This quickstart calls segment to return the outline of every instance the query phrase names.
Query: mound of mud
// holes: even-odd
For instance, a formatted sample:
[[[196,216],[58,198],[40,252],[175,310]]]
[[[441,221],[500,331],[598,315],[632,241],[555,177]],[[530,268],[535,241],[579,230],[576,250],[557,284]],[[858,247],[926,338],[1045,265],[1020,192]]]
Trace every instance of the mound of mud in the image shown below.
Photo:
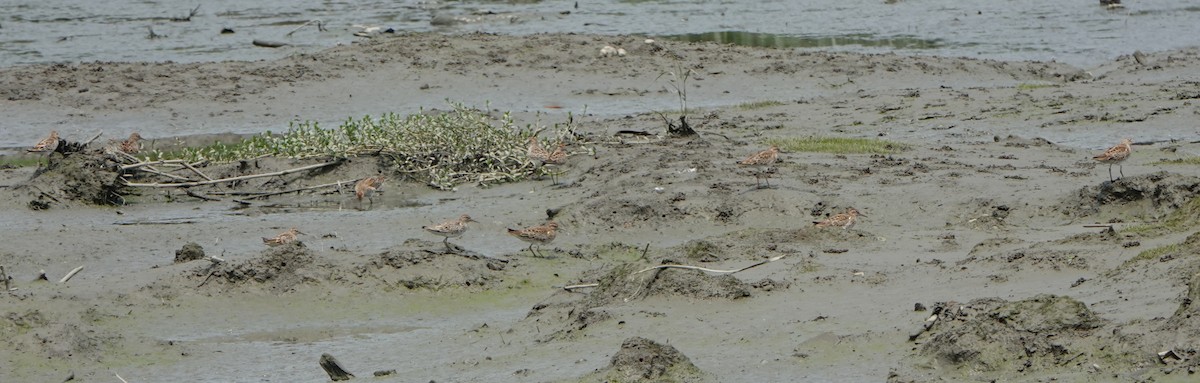
[[[205,258],[205,253],[202,246],[194,242],[189,242],[180,249],[176,251],[175,254],[174,263],[182,263]]]
[[[1130,210],[1120,216],[1126,218],[1139,217],[1151,220],[1161,217],[1187,204],[1200,193],[1200,178],[1192,176],[1182,175],[1161,171],[1151,174],[1126,177],[1110,182],[1105,182],[1098,185],[1085,187],[1065,199],[1058,208],[1063,214],[1075,218],[1091,216],[1101,213],[1108,206],[1123,210]]]
[[[706,382],[714,380],[690,362],[689,358],[670,345],[665,345],[640,337],[625,339],[620,349],[612,358],[608,366],[580,379],[581,382]]]
[[[6,341],[6,349],[24,355],[35,355],[48,359],[59,359],[75,357],[97,357],[103,352],[103,348],[115,339],[91,329],[84,329],[73,322],[53,318],[37,310],[31,310],[21,314],[10,312],[0,319],[0,334]]]
[[[380,279],[390,286],[402,286],[409,289],[425,288],[436,289],[451,287],[483,287],[503,281],[503,272],[509,265],[509,261],[488,257],[478,253],[462,250],[456,253],[448,253],[442,243],[409,238],[402,246],[371,257],[367,263],[356,268],[355,273],[359,275],[370,275]]]
[[[100,150],[89,150],[79,152],[63,154],[59,152],[51,153],[47,165],[37,170],[31,179],[13,188],[14,198],[24,201],[29,208],[35,210],[43,210],[55,207],[69,207],[72,202],[81,202],[90,204],[107,205],[119,204],[123,202],[121,194],[122,186],[116,164]]]
[[[572,299],[555,303],[542,303],[533,307],[527,317],[540,317],[548,315],[554,323],[565,323],[565,328],[551,334],[548,340],[571,336],[593,324],[613,318],[603,307],[620,302],[642,299],[651,296],[680,296],[696,299],[737,299],[750,297],[753,287],[731,275],[714,276],[695,270],[686,270],[666,268],[648,269],[643,263],[623,263],[610,269],[598,278],[598,283],[581,299]],[[663,259],[661,264],[680,264],[672,260]]]
[[[1110,368],[1132,365],[1145,360],[1144,354],[1099,329],[1109,322],[1098,317],[1084,303],[1069,297],[1045,294],[1024,300],[1012,302],[994,298],[978,299],[964,305],[949,303],[935,309],[936,320],[929,326],[927,335],[916,335],[929,339],[915,349],[916,355],[905,359],[916,367],[906,373],[898,373],[889,378],[890,382],[930,381],[939,375],[950,379],[982,375],[1000,377],[1006,374],[1051,374],[1080,371],[1094,363]]]
[[[258,257],[243,262],[235,263],[227,262],[214,264],[194,271],[190,277],[203,279],[199,286],[218,286],[259,285],[275,293],[291,292],[299,285],[316,282],[324,279],[330,274],[328,265],[317,265],[315,256],[301,241],[298,241],[265,250]]]
[[[1178,332],[1180,335],[1190,338],[1192,344],[1196,344],[1200,337],[1200,270],[1193,269],[1193,274],[1187,283],[1188,289],[1181,302],[1179,307],[1161,329]],[[1193,365],[1200,364],[1200,359],[1193,360]]]
[[[1008,238],[988,239],[975,246],[969,254],[968,258],[955,262],[957,266],[962,266],[977,262],[987,262],[1003,264],[1007,268],[1019,271],[1026,267],[1033,267],[1044,269],[1061,270],[1065,268],[1085,270],[1089,268],[1088,258],[1089,253],[1087,249],[1065,247],[1042,243],[1007,251],[998,251],[994,248],[1008,241],[1015,243],[1020,241]]]

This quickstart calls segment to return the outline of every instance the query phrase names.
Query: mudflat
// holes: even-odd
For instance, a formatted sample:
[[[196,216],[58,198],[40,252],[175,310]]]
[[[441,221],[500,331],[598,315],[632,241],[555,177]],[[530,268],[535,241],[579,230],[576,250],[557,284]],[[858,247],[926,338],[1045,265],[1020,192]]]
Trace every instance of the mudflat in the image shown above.
[[[274,61],[198,63],[83,63],[0,69],[0,101],[11,124],[61,124],[69,139],[80,141],[103,129],[102,141],[140,128],[148,151],[239,138],[145,133],[155,123],[218,132],[221,126],[283,126],[293,118],[340,120],[413,104],[445,109],[443,100],[479,102],[533,126],[567,123],[559,109],[571,110],[572,152],[557,176],[441,189],[395,174],[374,197],[359,202],[350,184],[250,200],[240,193],[283,191],[377,176],[387,165],[367,153],[312,171],[188,188],[122,187],[102,154],[49,154],[54,170],[25,167],[0,170],[1,264],[11,280],[0,315],[2,381],[106,380],[151,381],[328,381],[317,361],[327,352],[357,377],[388,381],[858,381],[1003,380],[1187,381],[1196,378],[1200,269],[1195,232],[1200,220],[1195,117],[1200,113],[1200,58],[1196,50],[1147,53],[1086,70],[1052,62],[1006,62],[961,58],[814,52],[655,41],[633,36],[549,35],[524,36],[405,34]],[[872,138],[895,144],[883,153],[783,151],[769,169],[738,166],[738,162],[776,141],[811,137]],[[208,164],[187,177],[225,178],[305,167],[322,161],[271,157],[230,164]],[[536,226],[551,218],[561,226],[556,239],[532,254],[504,229]],[[448,244],[421,228],[464,215],[477,220]],[[1134,141],[1132,156],[1111,170],[1091,158],[1127,137]],[[688,121],[697,135],[670,136],[666,123],[681,115],[679,89],[685,89]],[[852,208],[863,214],[847,229],[812,224]],[[294,227],[303,233],[296,242],[269,248],[262,240]],[[646,110],[619,116],[602,112],[647,104]],[[599,54],[605,45],[623,48],[626,56]]]

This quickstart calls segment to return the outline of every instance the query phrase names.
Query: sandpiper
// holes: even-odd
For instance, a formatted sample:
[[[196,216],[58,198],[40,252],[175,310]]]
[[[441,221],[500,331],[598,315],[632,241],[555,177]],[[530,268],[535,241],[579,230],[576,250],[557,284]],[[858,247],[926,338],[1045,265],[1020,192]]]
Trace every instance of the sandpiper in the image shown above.
[[[139,141],[143,139],[138,132],[134,132],[125,140],[120,143],[120,150],[128,154],[135,154],[140,151],[140,145]]]
[[[52,130],[47,138],[41,140],[28,150],[28,152],[36,152],[55,151],[59,145],[60,139],[56,130]]]
[[[376,191],[382,188],[383,184],[386,180],[385,176],[366,177],[355,184],[355,195],[360,202],[365,197],[370,199]]]
[[[840,227],[844,229],[848,229],[854,226],[856,223],[858,216],[866,216],[855,209],[851,207],[844,213],[840,213],[821,221],[814,221],[813,224],[818,227]]]
[[[1109,164],[1109,169],[1110,181],[1113,181],[1111,170],[1112,164],[1120,164],[1128,158],[1132,151],[1131,145],[1133,141],[1129,138],[1124,138],[1119,144],[1110,148],[1103,153],[1095,156],[1092,158],[1098,161]],[[1122,178],[1123,176],[1123,164],[1119,169]]]
[[[263,237],[262,240],[267,245],[273,247],[290,243],[296,240],[298,234],[303,234],[294,227],[274,237]]]
[[[508,228],[507,233],[523,241],[530,243],[529,249],[535,256],[542,256],[534,249],[534,245],[545,245],[550,243],[555,239],[559,226],[555,221],[550,221],[542,225],[535,226],[519,230]]]
[[[448,249],[452,248],[448,242],[449,238],[457,238],[462,236],[467,229],[467,223],[472,222],[477,222],[468,215],[464,214],[457,219],[444,222],[436,225],[424,226],[422,228],[430,233],[444,237],[443,243]]]
[[[529,144],[527,150],[527,157],[532,160],[540,161],[544,161],[550,156],[550,152],[540,145],[536,136],[531,136],[529,139]]]
[[[569,154],[565,148],[565,144],[559,143],[557,148],[552,153],[541,146],[536,137],[530,137],[529,141],[529,145],[527,149],[527,155],[530,160],[534,161],[542,166],[548,165],[553,166],[564,164]],[[552,178],[552,183],[557,184],[557,179],[558,173],[548,171]]]
[[[759,181],[765,178],[767,187],[770,187],[769,182],[770,174],[764,171],[777,162],[778,158],[779,150],[778,146],[772,145],[770,148],[753,154],[743,160],[738,162],[738,165],[752,167],[760,169],[756,173],[756,186],[760,186]]]

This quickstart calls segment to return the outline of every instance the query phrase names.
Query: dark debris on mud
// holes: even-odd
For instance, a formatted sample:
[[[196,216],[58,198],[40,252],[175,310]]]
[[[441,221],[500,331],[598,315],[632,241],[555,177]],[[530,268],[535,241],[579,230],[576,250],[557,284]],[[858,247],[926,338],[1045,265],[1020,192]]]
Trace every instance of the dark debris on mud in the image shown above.
[[[103,205],[116,205],[124,202],[124,191],[116,161],[102,150],[85,150],[73,152],[60,150],[50,154],[46,165],[38,168],[31,179],[17,185],[11,189],[14,199],[26,201],[26,206],[33,210],[42,210],[69,207],[76,203]],[[60,145],[60,149],[73,144]]]
[[[949,302],[936,311],[926,333],[912,338],[920,343],[913,355],[904,359],[914,368],[894,372],[888,382],[918,382],[944,378],[978,376],[1004,376],[1008,374],[1027,374],[1022,376],[1086,371],[1092,364],[1102,364],[1108,369],[1134,366],[1146,362],[1148,357],[1118,337],[1102,331],[1110,322],[1097,316],[1083,303],[1070,297],[1044,294],[1020,301],[1007,301],[996,298],[976,299],[964,305]]]
[[[488,288],[504,281],[505,271],[513,266],[511,261],[492,258],[470,252],[457,253],[446,250],[442,243],[411,239],[398,247],[350,264],[334,261],[312,251],[300,241],[266,249],[251,259],[237,262],[217,262],[188,271],[187,277],[200,288],[259,288],[277,294],[293,292],[304,286],[313,286],[325,283],[351,284],[370,290],[389,291],[396,288],[416,289],[469,288]]]
[[[1144,211],[1140,213],[1150,219],[1161,217],[1188,204],[1200,194],[1200,178],[1161,171],[1149,174],[1125,177],[1116,180],[1082,188],[1072,195],[1068,196],[1059,206],[1058,210],[1069,217],[1078,218],[1092,216],[1111,206],[1119,207],[1136,203],[1145,203]],[[1127,220],[1130,215],[1125,215]]]
[[[623,341],[620,350],[613,355],[609,365],[580,379],[581,382],[709,382],[715,380],[694,365],[687,356],[671,346],[640,337],[633,337]]]
[[[714,275],[697,270],[670,268],[648,269],[652,265],[684,265],[696,263],[668,257],[656,257],[654,262],[634,261],[601,268],[585,274],[583,279],[596,281],[595,287],[589,289],[581,296],[575,293],[561,292],[554,297],[534,306],[527,315],[526,320],[541,323],[550,323],[561,328],[542,341],[571,337],[593,324],[610,320],[613,316],[604,308],[609,305],[644,299],[653,296],[672,296],[687,299],[715,299],[734,300],[752,297],[754,289],[768,291],[778,288],[786,288],[787,282],[761,281],[750,284],[730,274]],[[697,246],[694,242],[675,249],[679,251]],[[682,255],[680,259],[688,259]]]

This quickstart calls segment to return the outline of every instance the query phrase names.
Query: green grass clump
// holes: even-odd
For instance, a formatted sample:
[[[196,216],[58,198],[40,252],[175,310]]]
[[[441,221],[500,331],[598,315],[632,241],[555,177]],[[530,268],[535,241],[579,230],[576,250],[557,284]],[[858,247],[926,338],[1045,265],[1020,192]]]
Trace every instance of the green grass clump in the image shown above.
[[[38,166],[46,162],[45,156],[0,156],[0,169],[9,168],[33,167]]]
[[[1022,83],[1017,86],[1017,90],[1030,90],[1044,88],[1052,87],[1056,87],[1058,85],[1050,84],[1024,83]]]
[[[901,143],[878,139],[858,138],[823,137],[805,137],[803,138],[779,138],[766,140],[768,144],[778,146],[783,152],[810,152],[844,154],[895,154],[910,149],[909,145]]]
[[[771,100],[765,101],[759,101],[742,103],[735,106],[739,109],[744,110],[753,110],[766,108],[776,106],[784,105],[783,102]]]
[[[1188,157],[1190,158],[1175,159],[1152,162],[1151,165],[1161,165],[1165,164],[1172,165],[1200,165],[1200,157]]]
[[[1157,222],[1133,226],[1121,230],[1122,233],[1129,234],[1137,234],[1145,236],[1154,236],[1180,232],[1193,228],[1200,224],[1200,196],[1193,199],[1183,206],[1173,211],[1162,220]]]
[[[269,156],[275,156],[299,159],[320,158],[342,158],[366,155],[389,156],[395,172],[426,181],[432,186],[447,189],[459,184],[473,182],[483,184],[516,181],[542,170],[526,157],[527,138],[536,133],[531,126],[517,127],[508,113],[496,117],[479,110],[452,103],[452,109],[445,112],[420,112],[406,116],[388,113],[376,118],[349,119],[336,128],[326,130],[314,122],[292,123],[286,133],[276,135],[269,132],[251,137],[234,144],[218,143],[203,147],[185,149],[175,153],[153,152],[145,160],[179,159],[224,163]]]

